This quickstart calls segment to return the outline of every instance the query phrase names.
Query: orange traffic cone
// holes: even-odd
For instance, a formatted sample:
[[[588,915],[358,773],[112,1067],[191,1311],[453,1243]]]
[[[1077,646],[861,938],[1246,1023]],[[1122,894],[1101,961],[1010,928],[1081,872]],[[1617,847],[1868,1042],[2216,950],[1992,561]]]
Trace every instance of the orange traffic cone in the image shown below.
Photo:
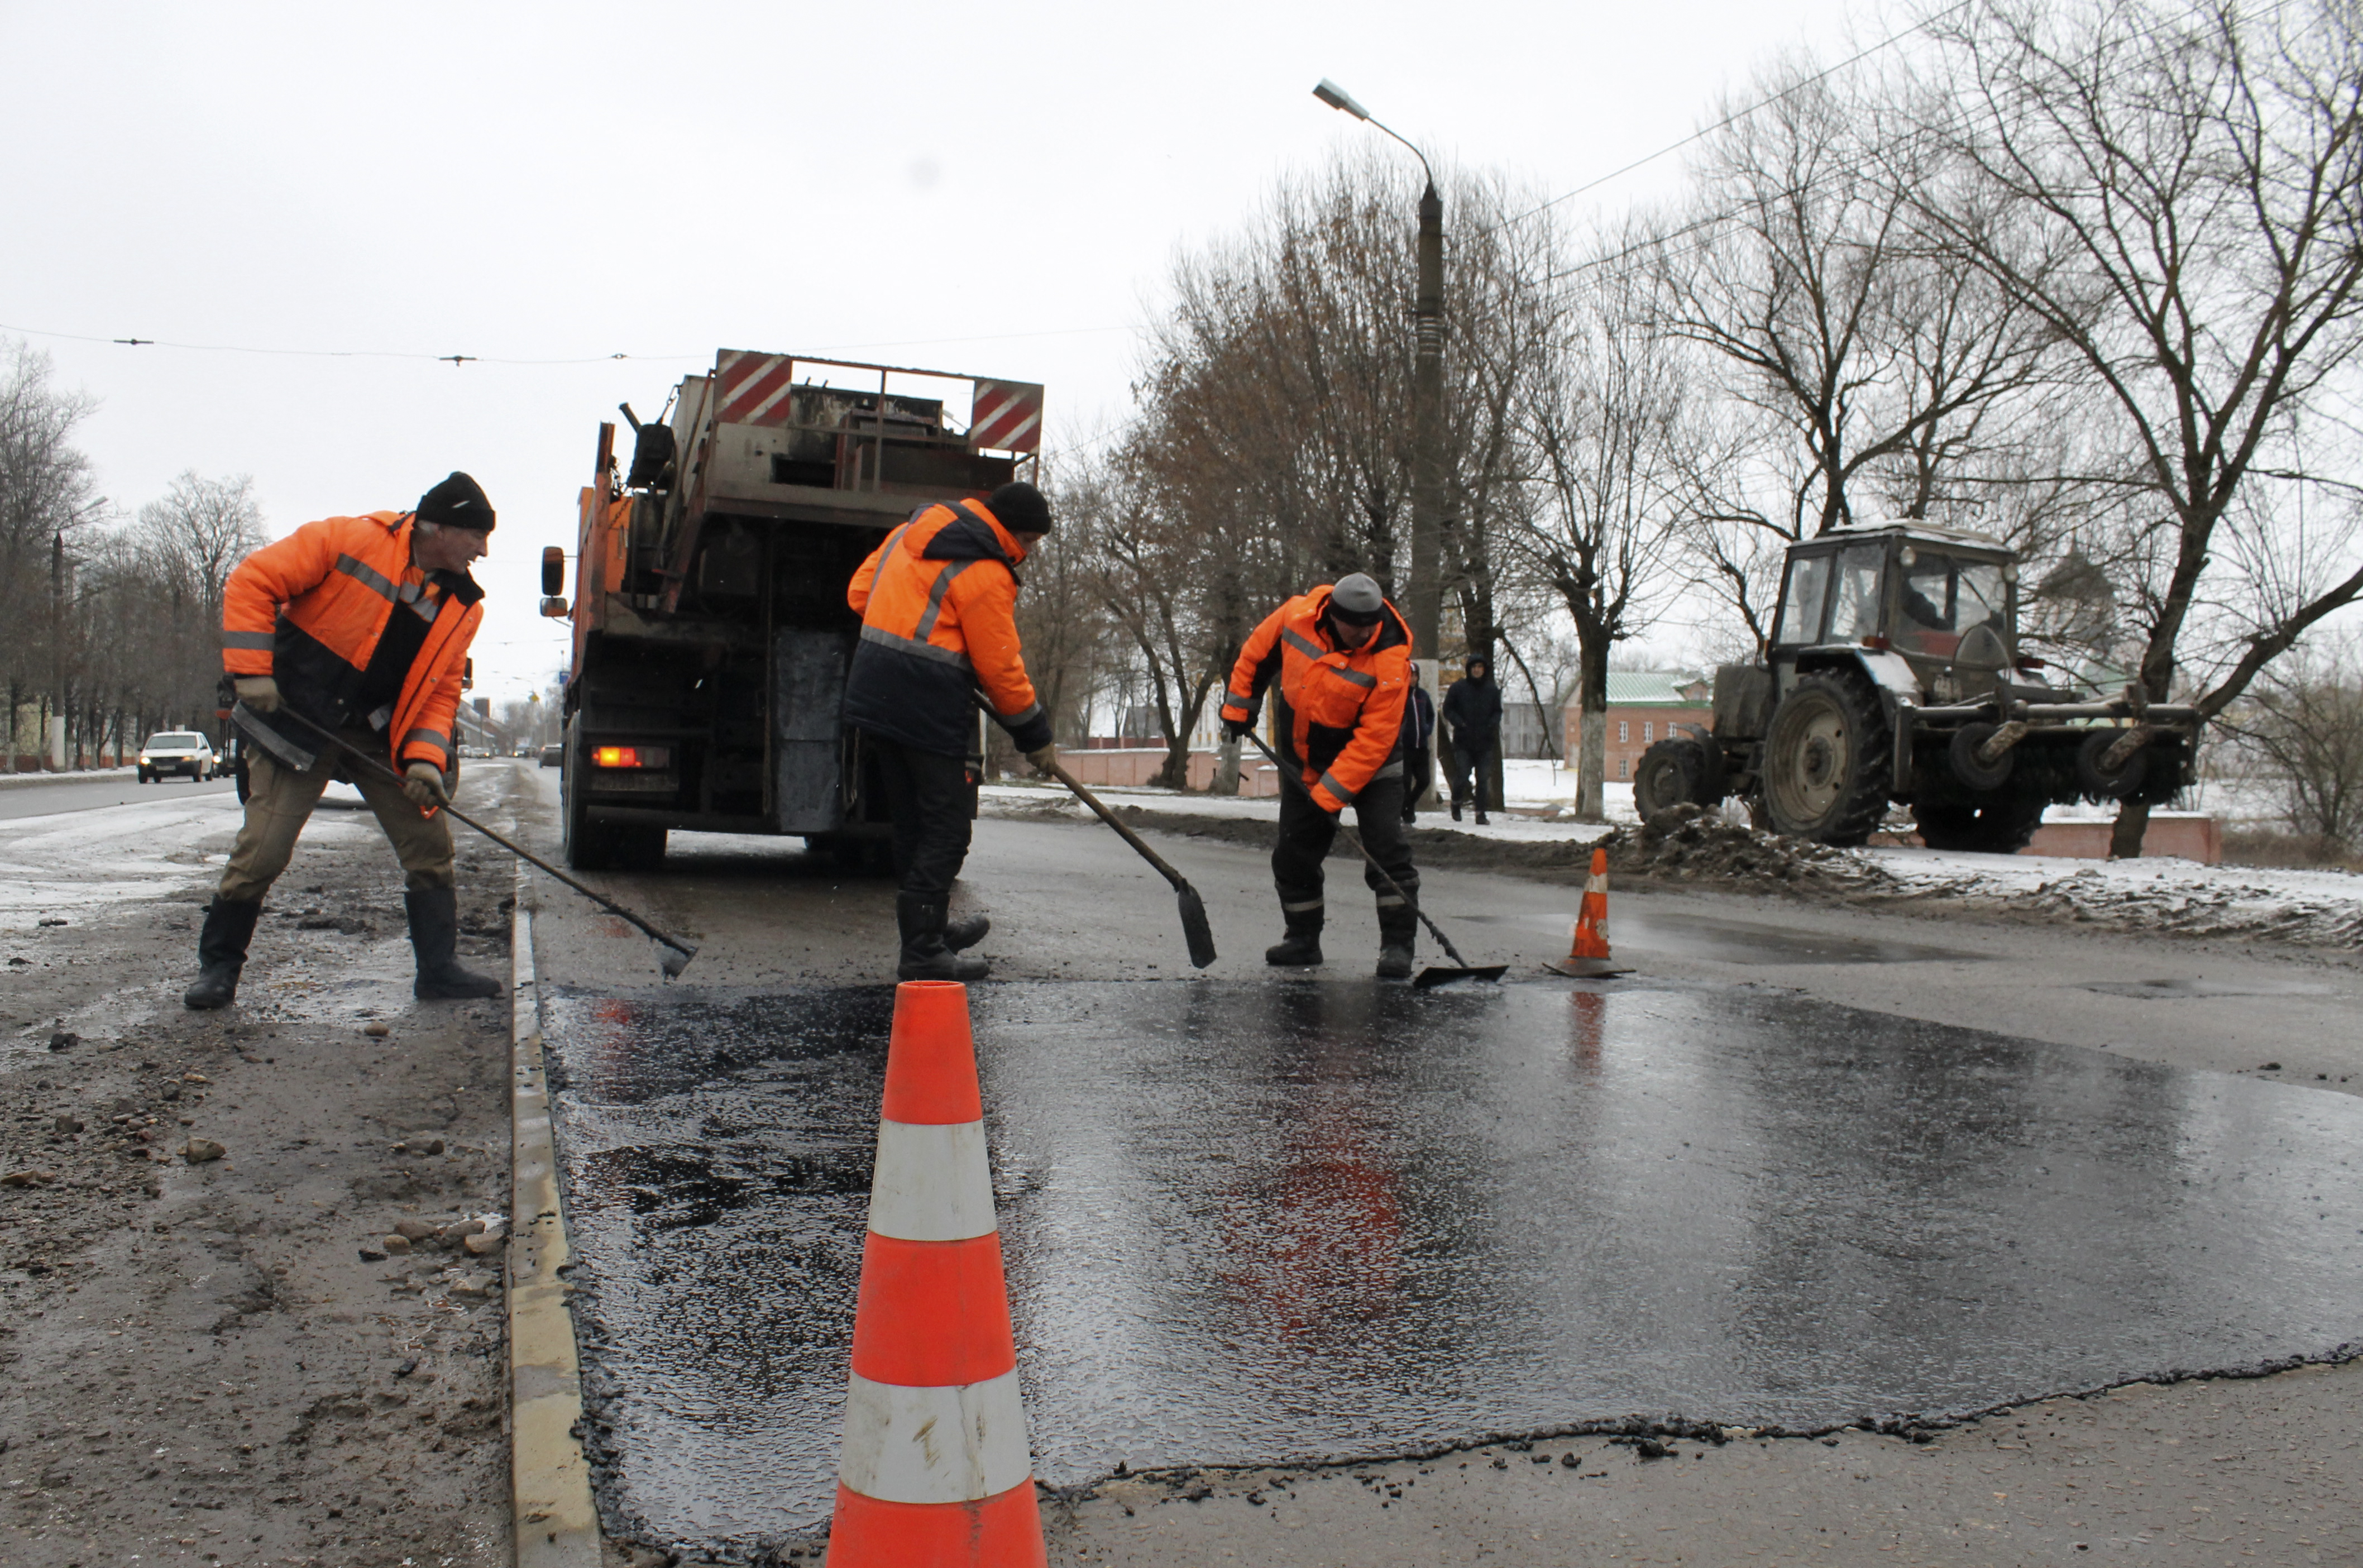
[[[1046,1562],[996,1225],[965,987],[958,983],[918,981],[897,986],[856,1318],[837,1498],[826,1560],[829,1568],[1035,1568]]]
[[[1607,932],[1607,857],[1604,848],[1595,848],[1572,936],[1571,951],[1565,961],[1546,966],[1558,973],[1576,978],[1601,978],[1631,973],[1631,969],[1613,964]]]

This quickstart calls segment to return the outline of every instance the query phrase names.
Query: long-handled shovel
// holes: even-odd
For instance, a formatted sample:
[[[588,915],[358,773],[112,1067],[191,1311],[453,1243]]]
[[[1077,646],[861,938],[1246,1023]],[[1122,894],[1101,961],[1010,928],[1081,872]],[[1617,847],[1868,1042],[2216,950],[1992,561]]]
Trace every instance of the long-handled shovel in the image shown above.
[[[1417,900],[1402,888],[1354,833],[1340,822],[1337,828],[1373,871],[1407,905],[1454,962],[1451,966],[1427,966],[1413,981],[1414,989],[1426,989],[1464,979],[1498,982],[1509,965],[1470,966],[1444,932],[1419,906]],[[1271,765],[1283,781],[1311,801],[1311,790],[1250,730],[1244,736]]]
[[[586,885],[495,831],[461,813],[446,800],[440,808],[484,837],[636,928],[671,951],[662,954],[660,964],[668,978],[678,978],[699,950],[665,933],[636,913]],[[304,751],[241,701],[233,708],[232,718],[243,732],[280,762],[300,772],[311,769],[316,755]],[[405,782],[386,764],[283,705],[270,718],[286,718],[342,752],[349,761],[398,788]]]

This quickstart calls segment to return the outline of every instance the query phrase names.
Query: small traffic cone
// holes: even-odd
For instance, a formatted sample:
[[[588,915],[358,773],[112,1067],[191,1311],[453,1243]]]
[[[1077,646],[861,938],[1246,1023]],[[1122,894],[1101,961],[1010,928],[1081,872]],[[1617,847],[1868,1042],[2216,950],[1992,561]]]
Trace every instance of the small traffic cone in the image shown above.
[[[1630,968],[1613,964],[1607,931],[1607,857],[1604,848],[1595,848],[1572,936],[1571,951],[1565,961],[1546,966],[1558,973],[1575,978],[1602,978],[1632,973]]]
[[[997,1230],[965,987],[959,983],[919,981],[897,986],[854,1331],[838,1491],[826,1559],[828,1568],[1038,1568],[1046,1562]]]

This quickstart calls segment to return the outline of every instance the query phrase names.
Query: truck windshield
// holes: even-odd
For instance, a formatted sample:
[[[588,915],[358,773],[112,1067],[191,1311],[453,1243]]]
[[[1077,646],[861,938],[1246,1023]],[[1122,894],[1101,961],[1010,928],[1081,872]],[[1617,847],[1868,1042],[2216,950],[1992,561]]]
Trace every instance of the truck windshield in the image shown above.
[[[1962,634],[1980,625],[1991,625],[1998,631],[2005,630],[2005,585],[2000,566],[1993,562],[1960,560],[1924,553],[1904,571],[1897,639],[1906,651],[1949,658],[1958,649]]]

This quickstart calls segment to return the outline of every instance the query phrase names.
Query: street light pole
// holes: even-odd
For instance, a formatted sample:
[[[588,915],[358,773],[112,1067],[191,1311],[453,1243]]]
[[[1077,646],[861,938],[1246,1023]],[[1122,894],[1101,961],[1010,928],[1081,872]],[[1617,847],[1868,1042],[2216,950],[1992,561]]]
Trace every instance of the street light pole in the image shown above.
[[[1446,488],[1446,414],[1443,367],[1444,308],[1442,203],[1428,161],[1419,148],[1376,119],[1346,91],[1325,77],[1313,91],[1322,103],[1370,124],[1414,153],[1426,179],[1419,203],[1416,266],[1411,562],[1405,597],[1414,650],[1432,662],[1439,652],[1441,595],[1441,536]]]

